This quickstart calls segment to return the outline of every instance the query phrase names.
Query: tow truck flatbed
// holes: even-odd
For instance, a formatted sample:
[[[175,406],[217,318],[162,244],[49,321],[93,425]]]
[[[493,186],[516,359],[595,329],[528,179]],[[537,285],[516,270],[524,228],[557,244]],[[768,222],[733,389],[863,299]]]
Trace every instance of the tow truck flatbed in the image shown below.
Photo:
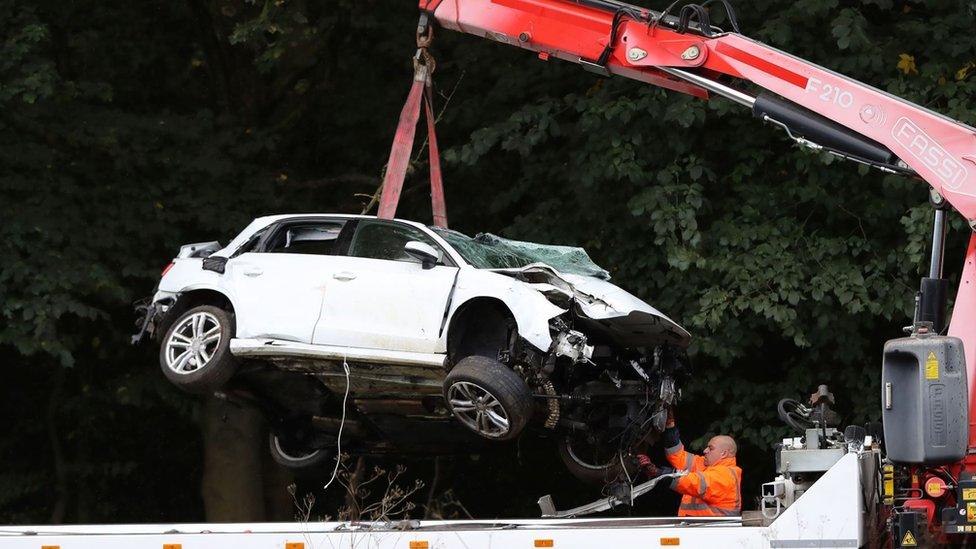
[[[38,526],[0,526],[0,547],[7,549],[309,549],[342,547],[372,549],[510,549],[544,547],[576,549],[673,546],[694,547],[789,548],[838,548],[861,547],[867,543],[865,514],[876,496],[876,456],[870,451],[847,453],[805,493],[767,526],[745,526],[740,518],[686,518],[540,519],[371,522],[332,522]]]

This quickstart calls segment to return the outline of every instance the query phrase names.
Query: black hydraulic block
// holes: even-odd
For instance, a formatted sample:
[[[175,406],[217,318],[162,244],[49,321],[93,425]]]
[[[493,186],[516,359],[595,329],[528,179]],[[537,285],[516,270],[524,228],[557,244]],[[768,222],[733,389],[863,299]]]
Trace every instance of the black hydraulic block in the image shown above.
[[[941,278],[926,278],[921,279],[919,301],[918,322],[931,322],[933,326],[933,332],[937,334],[942,333],[945,326],[946,305],[949,288],[949,280]]]
[[[753,107],[754,115],[761,119],[768,117],[786,126],[794,136],[800,137],[841,153],[873,163],[896,167],[899,159],[892,151],[883,145],[805,108],[780,98],[762,93],[757,97]]]

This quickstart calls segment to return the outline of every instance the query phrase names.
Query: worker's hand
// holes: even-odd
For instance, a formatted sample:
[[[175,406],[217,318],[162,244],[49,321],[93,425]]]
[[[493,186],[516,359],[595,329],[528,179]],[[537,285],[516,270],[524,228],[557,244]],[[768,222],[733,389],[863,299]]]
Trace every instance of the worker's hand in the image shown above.
[[[674,411],[674,407],[668,407],[668,414],[665,426],[665,428],[672,428],[676,426]]]
[[[655,478],[660,475],[660,470],[651,460],[647,455],[643,454],[637,455],[637,459],[640,469],[648,480]]]

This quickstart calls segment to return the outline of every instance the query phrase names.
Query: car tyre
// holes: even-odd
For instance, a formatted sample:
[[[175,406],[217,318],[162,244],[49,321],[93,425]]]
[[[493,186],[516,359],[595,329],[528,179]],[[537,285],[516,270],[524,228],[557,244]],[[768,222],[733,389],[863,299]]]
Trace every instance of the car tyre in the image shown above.
[[[447,407],[460,423],[483,438],[500,441],[514,439],[521,433],[533,414],[533,397],[530,389],[518,374],[496,360],[481,356],[471,356],[460,360],[445,378],[443,392]]]
[[[213,305],[204,305],[191,308],[179,315],[169,328],[162,340],[159,357],[161,369],[168,380],[186,392],[202,394],[221,388],[236,372],[238,363],[229,350],[230,341],[235,333],[235,320],[232,313]]]
[[[271,455],[275,462],[293,471],[299,471],[317,468],[327,463],[336,454],[332,448],[319,448],[311,449],[294,447],[282,441],[273,431],[269,436],[269,447]]]
[[[618,479],[624,470],[619,454],[614,454],[605,459],[592,460],[580,455],[581,453],[574,443],[579,440],[573,435],[569,434],[560,438],[558,442],[558,453],[566,468],[574,477],[585,483],[595,485],[605,485]],[[634,479],[638,469],[625,458],[623,461],[627,468],[627,475]]]

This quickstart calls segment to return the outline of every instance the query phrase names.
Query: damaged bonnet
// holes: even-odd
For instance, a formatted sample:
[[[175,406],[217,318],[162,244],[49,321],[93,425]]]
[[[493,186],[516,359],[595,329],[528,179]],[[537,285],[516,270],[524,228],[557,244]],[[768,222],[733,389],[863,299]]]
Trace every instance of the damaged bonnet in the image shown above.
[[[567,246],[548,245],[504,239],[495,235],[483,233],[474,238],[450,230],[431,227],[473,266],[480,269],[488,269],[517,279],[543,294],[550,302],[563,309],[574,308],[580,321],[587,325],[591,333],[595,332],[619,345],[626,347],[654,346],[667,343],[684,348],[690,344],[690,335],[686,330],[649,304],[609,282],[610,274],[594,263],[583,248]]]
[[[655,308],[628,292],[603,279],[559,272],[544,264],[534,264],[522,268],[497,271],[525,282],[542,293],[553,303],[565,308],[576,307],[577,319],[587,326],[590,333],[597,332],[617,344],[626,347],[645,347],[668,344],[684,348],[690,344],[691,336],[686,330]]]

